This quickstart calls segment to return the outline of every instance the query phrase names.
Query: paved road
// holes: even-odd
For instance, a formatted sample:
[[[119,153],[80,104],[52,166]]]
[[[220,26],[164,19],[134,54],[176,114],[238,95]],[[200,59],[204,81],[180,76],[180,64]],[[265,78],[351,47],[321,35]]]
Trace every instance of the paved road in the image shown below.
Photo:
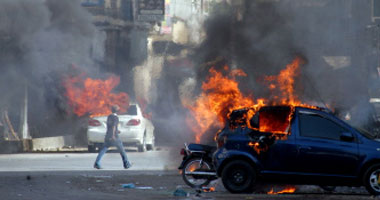
[[[0,199],[9,200],[40,200],[44,199],[53,200],[81,200],[85,199],[98,200],[106,199],[119,200],[127,200],[139,199],[143,200],[150,199],[174,199],[183,199],[187,200],[192,199],[222,200],[275,199],[287,200],[290,199],[298,200],[313,199],[336,200],[340,199],[345,200],[365,200],[374,198],[366,194],[358,194],[342,193],[326,194],[314,187],[308,192],[304,189],[298,191],[294,194],[268,195],[264,193],[248,194],[233,194],[226,192],[221,184],[216,181],[216,192],[205,192],[199,193],[183,184],[180,174],[170,171],[160,171],[116,170],[95,170],[79,171],[43,171],[21,172],[0,172]],[[187,193],[187,197],[181,196],[175,196],[174,193],[178,188]],[[129,184],[134,183],[135,188],[123,188],[122,184]]]
[[[126,170],[122,168],[122,162],[119,154],[115,152],[107,153],[102,162],[104,169],[98,171],[92,167],[97,154],[84,152],[78,153],[35,153],[13,154],[0,154],[0,200],[22,199],[33,200],[50,199],[48,200],[61,199],[79,200],[86,199],[111,199],[115,200],[122,199],[217,199],[223,200],[236,199],[332,199],[374,199],[361,188],[338,188],[338,191],[332,194],[326,194],[318,186],[297,186],[296,194],[274,195],[267,195],[265,191],[269,191],[272,186],[262,186],[264,191],[254,194],[230,194],[224,188],[219,179],[212,184],[217,188],[215,192],[197,194],[195,190],[185,185],[177,169],[181,159],[178,148],[164,148],[160,150],[141,153],[132,150],[127,152],[129,158],[134,164],[132,168]],[[188,193],[188,197],[180,197],[172,195],[178,187]],[[121,186],[127,183],[133,183],[138,188],[126,189]],[[273,186],[277,189],[281,189],[281,186]]]
[[[62,171],[94,170],[93,166],[97,153],[90,153],[85,152],[81,153],[34,153],[12,154],[0,154],[0,171]],[[176,170],[181,160],[178,149],[174,148],[166,148],[156,151],[150,151],[141,153],[133,151],[134,150],[127,151],[128,158],[133,164],[132,168],[127,170],[142,170],[146,171],[153,170]],[[101,170],[122,170],[123,167],[120,155],[114,151],[109,151],[103,158],[101,162],[103,169]]]

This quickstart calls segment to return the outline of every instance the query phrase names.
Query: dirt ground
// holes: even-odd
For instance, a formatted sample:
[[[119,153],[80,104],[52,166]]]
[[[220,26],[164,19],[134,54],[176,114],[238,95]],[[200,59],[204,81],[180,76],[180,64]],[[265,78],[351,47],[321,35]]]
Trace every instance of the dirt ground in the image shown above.
[[[361,188],[347,188],[341,189],[337,188],[336,192],[328,194],[319,189],[314,186],[307,187],[303,186],[298,188],[295,194],[290,194],[268,195],[263,193],[247,194],[231,194],[226,191],[221,184],[216,181],[216,192],[199,193],[185,185],[180,175],[175,172],[156,171],[144,172],[122,170],[114,171],[100,171],[79,171],[73,172],[69,171],[33,172],[4,172],[0,173],[0,192],[2,200],[42,200],[47,199],[52,200],[65,199],[69,200],[90,199],[94,200],[101,199],[129,199],[216,199],[299,199],[346,199],[350,200],[363,199],[380,199],[369,195]],[[175,196],[173,192],[179,189],[188,193],[188,196]],[[134,184],[136,188],[123,188],[123,184],[130,184]]]

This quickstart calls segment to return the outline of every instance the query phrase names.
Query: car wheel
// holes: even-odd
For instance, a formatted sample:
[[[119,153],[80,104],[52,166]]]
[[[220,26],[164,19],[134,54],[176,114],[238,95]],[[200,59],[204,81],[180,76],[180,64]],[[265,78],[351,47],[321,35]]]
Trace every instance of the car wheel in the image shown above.
[[[380,164],[375,164],[377,165],[374,165],[369,168],[368,169],[364,175],[364,184],[368,192],[373,195],[380,195]]]
[[[145,152],[146,150],[146,137],[144,133],[144,136],[142,144],[141,143],[138,147],[138,152]]]
[[[151,144],[147,144],[146,147],[148,151],[153,151],[155,147],[155,141],[153,138]]]
[[[222,172],[222,181],[224,186],[229,192],[234,193],[249,193],[253,192],[253,187],[255,183],[257,178],[257,174],[256,171],[253,166],[251,166],[248,162],[241,160],[234,160],[236,161],[232,161],[225,166]]]
[[[96,149],[95,145],[88,145],[88,152],[93,153],[97,152],[96,151]]]

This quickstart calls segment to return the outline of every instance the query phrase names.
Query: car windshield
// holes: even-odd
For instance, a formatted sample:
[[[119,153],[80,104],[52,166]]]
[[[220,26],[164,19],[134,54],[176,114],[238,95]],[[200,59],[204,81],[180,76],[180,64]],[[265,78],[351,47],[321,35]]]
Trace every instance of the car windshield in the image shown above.
[[[137,115],[137,106],[135,105],[130,105],[127,111],[128,112],[126,112],[122,114],[129,115]]]
[[[375,139],[375,135],[368,131],[362,128],[358,127],[354,127],[360,134],[369,139]]]
[[[334,116],[335,116],[341,120],[348,125],[352,127],[362,135],[367,138],[370,139],[375,139],[376,137],[377,136],[370,131],[362,127],[360,127],[356,125],[355,125],[350,121],[345,118],[345,116],[339,115],[334,114]]]

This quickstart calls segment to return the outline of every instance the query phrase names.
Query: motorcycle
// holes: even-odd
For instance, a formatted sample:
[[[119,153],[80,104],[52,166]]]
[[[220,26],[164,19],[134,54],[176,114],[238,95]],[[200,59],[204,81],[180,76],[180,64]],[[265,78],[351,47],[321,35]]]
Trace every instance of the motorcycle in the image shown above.
[[[185,148],[181,149],[181,155],[183,155],[183,160],[178,168],[178,169],[182,171],[182,177],[185,183],[191,187],[196,188],[201,188],[208,185],[211,181],[217,179],[216,172],[213,166],[212,161],[212,155],[215,151],[217,147],[207,145],[197,144],[190,143],[188,146],[185,142]]]

